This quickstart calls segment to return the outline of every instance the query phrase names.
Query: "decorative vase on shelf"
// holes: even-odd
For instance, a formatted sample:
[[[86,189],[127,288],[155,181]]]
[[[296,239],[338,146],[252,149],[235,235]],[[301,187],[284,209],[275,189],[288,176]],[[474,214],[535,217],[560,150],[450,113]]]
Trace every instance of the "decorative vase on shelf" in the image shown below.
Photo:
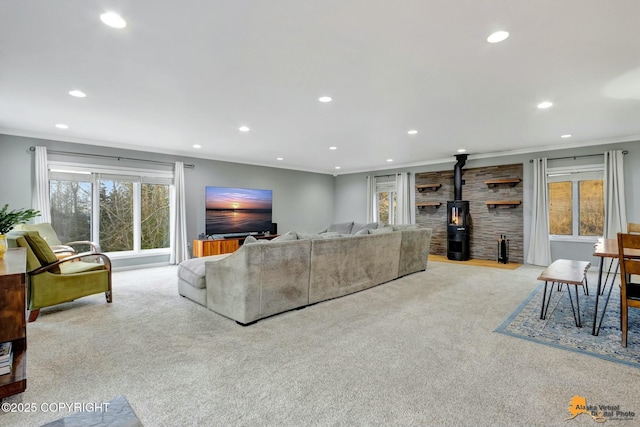
[[[7,244],[6,235],[2,234],[0,234],[0,260],[2,260],[7,249]]]

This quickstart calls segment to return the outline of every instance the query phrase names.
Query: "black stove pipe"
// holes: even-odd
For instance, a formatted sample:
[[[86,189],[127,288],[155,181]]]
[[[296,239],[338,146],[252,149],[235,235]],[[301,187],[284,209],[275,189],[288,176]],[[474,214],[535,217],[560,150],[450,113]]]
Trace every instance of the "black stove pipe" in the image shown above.
[[[454,200],[458,201],[462,199],[462,187],[463,183],[462,176],[462,169],[465,165],[468,154],[459,154],[455,156],[457,162],[454,168]]]

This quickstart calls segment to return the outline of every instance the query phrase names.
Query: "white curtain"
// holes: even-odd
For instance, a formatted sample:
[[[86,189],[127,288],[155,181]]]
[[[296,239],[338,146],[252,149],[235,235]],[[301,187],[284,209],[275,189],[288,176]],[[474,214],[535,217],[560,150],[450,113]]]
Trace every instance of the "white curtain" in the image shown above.
[[[187,242],[186,219],[185,185],[184,180],[184,166],[182,162],[176,162],[174,174],[173,209],[171,228],[171,245],[170,264],[177,264],[189,258]]]
[[[399,225],[402,224],[411,224],[411,203],[409,189],[409,173],[407,172],[396,174],[396,207],[395,224]]]
[[[377,196],[376,189],[376,179],[373,174],[366,177],[367,185],[367,192],[366,196],[367,204],[367,223],[378,222]]]
[[[40,216],[33,219],[35,223],[50,223],[51,221],[49,190],[48,170],[47,157],[47,148],[42,146],[37,146],[35,149],[35,175],[34,188],[32,194],[32,208],[36,210],[40,211]]]
[[[538,158],[534,160],[533,177],[532,217],[527,258],[526,263],[531,264],[545,266],[550,265],[551,259],[549,236],[548,201],[547,172],[547,158]]]
[[[621,150],[613,150],[605,152],[604,159],[604,189],[605,207],[604,230],[603,234],[605,238],[616,238],[618,232],[627,232],[627,223],[625,197],[624,172],[623,163],[623,154]]]

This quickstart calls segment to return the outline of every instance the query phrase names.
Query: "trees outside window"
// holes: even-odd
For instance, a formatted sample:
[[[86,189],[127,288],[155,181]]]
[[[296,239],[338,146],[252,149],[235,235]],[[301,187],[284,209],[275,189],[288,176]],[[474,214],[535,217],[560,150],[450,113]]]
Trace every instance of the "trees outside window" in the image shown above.
[[[76,167],[79,173],[50,171],[50,198],[52,214],[52,224],[62,241],[91,240],[99,243],[103,252],[131,252],[136,253],[147,250],[166,249],[170,248],[171,187],[169,178],[140,175],[121,175],[96,173],[89,170],[83,172],[81,167]]]
[[[602,170],[588,170],[553,170],[548,174],[549,216],[549,231],[551,235],[579,238],[602,236],[604,225],[604,198],[603,175]]]
[[[376,183],[377,204],[378,216],[378,221],[388,224],[393,224],[396,211],[396,186],[395,181],[388,181],[386,182],[380,182]]]
[[[51,218],[52,226],[59,238],[63,242],[80,241],[92,241],[91,228],[92,185],[91,181],[81,180],[77,181],[60,179],[50,179],[50,186]]]

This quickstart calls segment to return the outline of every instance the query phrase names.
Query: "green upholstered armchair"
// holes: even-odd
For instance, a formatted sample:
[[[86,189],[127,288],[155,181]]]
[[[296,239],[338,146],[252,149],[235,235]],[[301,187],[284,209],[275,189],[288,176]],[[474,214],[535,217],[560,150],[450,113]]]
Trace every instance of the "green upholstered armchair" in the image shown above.
[[[107,255],[101,253],[87,252],[64,258],[59,260],[45,240],[35,231],[13,231],[7,234],[8,247],[26,247],[27,254],[28,309],[31,310],[29,321],[36,321],[41,308],[55,305],[98,293],[105,292],[107,302],[112,303],[112,295],[111,262]],[[95,262],[87,262],[82,260],[88,258]]]
[[[50,223],[41,223],[37,224],[19,224],[13,227],[15,231],[37,231],[40,235],[49,245],[59,259],[65,257],[79,253],[88,250],[92,252],[101,252],[100,246],[97,243],[89,241],[75,241],[63,243],[60,240],[57,234]],[[78,247],[86,250],[77,250]]]

